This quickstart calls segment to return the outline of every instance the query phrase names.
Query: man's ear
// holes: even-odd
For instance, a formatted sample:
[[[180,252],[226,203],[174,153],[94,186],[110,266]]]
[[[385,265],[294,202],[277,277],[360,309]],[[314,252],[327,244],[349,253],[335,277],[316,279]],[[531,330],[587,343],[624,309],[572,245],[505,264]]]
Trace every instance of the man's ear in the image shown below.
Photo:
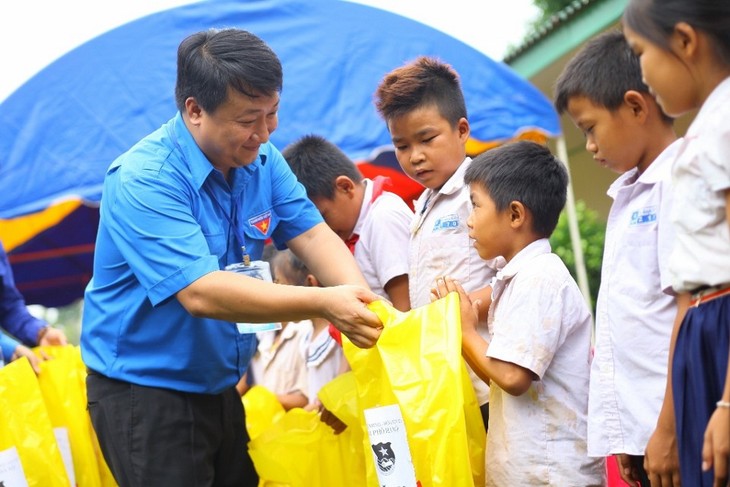
[[[643,122],[646,118],[648,114],[648,104],[644,94],[634,90],[628,90],[624,95],[623,100],[630,110],[633,115],[638,121]]]
[[[335,190],[338,192],[342,192],[351,197],[354,193],[355,183],[348,176],[340,175],[335,180]]]
[[[185,114],[192,125],[199,125],[203,110],[197,102],[197,100],[193,97],[188,97],[185,101]]]

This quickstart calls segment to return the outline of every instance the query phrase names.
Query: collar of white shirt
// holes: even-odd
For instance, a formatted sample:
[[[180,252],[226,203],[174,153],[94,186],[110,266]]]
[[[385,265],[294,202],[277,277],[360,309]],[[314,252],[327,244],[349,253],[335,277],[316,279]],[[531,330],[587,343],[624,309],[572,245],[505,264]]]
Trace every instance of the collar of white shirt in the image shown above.
[[[526,265],[535,257],[551,252],[551,247],[548,238],[542,238],[531,243],[518,252],[502,269],[497,272],[492,282],[492,299],[496,300],[513,277]]]

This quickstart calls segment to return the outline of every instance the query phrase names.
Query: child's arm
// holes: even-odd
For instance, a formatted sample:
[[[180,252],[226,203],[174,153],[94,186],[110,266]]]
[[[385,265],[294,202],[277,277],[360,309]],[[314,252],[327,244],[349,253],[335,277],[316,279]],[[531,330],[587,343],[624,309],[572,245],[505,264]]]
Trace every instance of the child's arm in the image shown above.
[[[726,485],[728,481],[730,457],[730,359],[725,380],[725,385],[722,397],[711,417],[705,432],[702,452],[703,470],[707,470],[714,467],[714,485]],[[730,226],[730,190],[725,190],[726,204],[726,219]],[[730,351],[727,352],[730,358]]]
[[[404,312],[411,310],[409,291],[409,282],[407,273],[402,275],[398,276],[391,279],[385,284],[384,288],[393,306],[398,310]]]
[[[714,467],[714,485],[719,486],[727,485],[728,479],[728,466],[730,458],[730,362],[729,360],[725,381],[725,385],[722,397],[718,402],[715,410],[712,415],[705,431],[704,440],[702,451],[702,466],[704,472]],[[730,349],[727,354],[730,356]]]
[[[646,447],[644,459],[644,467],[652,485],[659,485],[671,487],[680,485],[679,464],[675,424],[675,417],[673,400],[672,375],[672,364],[676,338],[680,327],[688,308],[690,298],[689,294],[685,293],[677,296],[677,312],[670,340],[668,371],[664,397],[656,427]]]
[[[476,331],[481,301],[472,301],[461,285],[450,278],[446,277],[437,280],[434,292],[437,297],[444,296],[450,292],[458,292],[460,297],[462,336],[462,353],[466,361],[478,376],[487,383],[494,382],[507,393],[517,396],[524,394],[529,388],[535,377],[534,373],[527,369],[516,364],[492,358],[486,356],[490,344]]]
[[[308,403],[308,398],[300,391],[293,391],[286,394],[281,394],[277,395],[277,398],[282,405],[286,411],[297,407],[301,408],[305,407]]]

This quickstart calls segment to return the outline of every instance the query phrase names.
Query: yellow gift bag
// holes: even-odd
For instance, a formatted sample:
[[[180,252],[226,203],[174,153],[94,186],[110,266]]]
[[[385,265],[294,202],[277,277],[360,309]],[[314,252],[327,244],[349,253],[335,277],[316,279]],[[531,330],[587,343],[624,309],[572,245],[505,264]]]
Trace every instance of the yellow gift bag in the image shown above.
[[[421,487],[483,486],[485,482],[485,453],[486,436],[478,404],[461,355],[461,331],[458,294],[450,293],[447,297],[405,313],[400,312],[382,300],[369,305],[385,325],[376,346],[371,349],[359,349],[343,337],[344,351],[355,376],[361,412],[385,406],[399,407],[416,478]],[[373,452],[379,445],[371,445],[369,435],[364,434],[364,446],[367,469],[367,486],[379,485]],[[384,463],[377,462],[381,472],[389,461],[386,454]],[[364,419],[361,419],[362,429],[367,431]]]
[[[78,487],[102,487],[100,468],[95,449],[94,439],[95,435],[86,408],[87,403],[85,383],[86,371],[81,359],[79,346],[50,346],[38,347],[33,350],[37,355],[48,357],[47,361],[41,362],[41,372],[38,378],[41,390],[52,424],[57,435],[62,434],[66,439],[70,454],[66,462],[71,461],[71,465],[66,465],[70,477]]]
[[[295,408],[285,413],[273,393],[260,386],[254,386],[243,397],[248,429],[250,437],[249,452],[261,480],[259,485],[263,487],[310,487],[365,486],[364,457],[362,453],[362,434],[356,421],[340,435],[335,435],[330,427],[322,422],[317,412]],[[350,408],[350,417],[357,415],[354,382],[351,374],[345,374],[323,388],[320,394],[325,404],[336,404],[330,409],[342,419],[348,419],[348,414],[343,412],[341,406]],[[326,390],[338,398],[325,403],[323,395]],[[350,389],[349,399],[355,399],[355,403],[345,404],[347,395],[342,392]]]
[[[285,414],[285,410],[273,392],[260,385],[254,385],[242,396],[242,400],[246,416],[246,426],[250,439],[255,439],[263,432],[268,429]]]
[[[37,379],[27,359],[23,357],[0,369],[0,483],[33,487],[70,487],[63,461]]]

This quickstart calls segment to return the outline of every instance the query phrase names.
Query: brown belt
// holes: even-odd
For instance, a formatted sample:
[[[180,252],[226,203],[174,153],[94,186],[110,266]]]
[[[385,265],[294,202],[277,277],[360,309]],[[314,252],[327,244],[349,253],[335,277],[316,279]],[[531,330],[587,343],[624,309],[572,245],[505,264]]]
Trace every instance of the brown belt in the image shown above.
[[[701,304],[726,295],[730,295],[730,284],[720,284],[720,285],[709,287],[696,292],[692,293],[690,303],[690,307],[696,307]]]

